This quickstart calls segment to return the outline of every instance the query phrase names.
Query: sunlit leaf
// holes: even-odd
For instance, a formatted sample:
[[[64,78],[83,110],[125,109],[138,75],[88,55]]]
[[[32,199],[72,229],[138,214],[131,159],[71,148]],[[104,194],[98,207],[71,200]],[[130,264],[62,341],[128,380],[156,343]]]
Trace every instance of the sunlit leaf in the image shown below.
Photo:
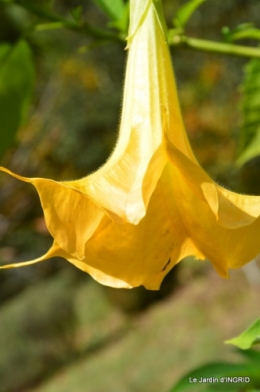
[[[240,335],[239,336],[229,340],[225,341],[225,343],[230,344],[237,346],[242,349],[247,349],[255,345],[260,344],[260,319],[254,323],[245,331]]]
[[[181,7],[179,9],[176,14],[173,23],[178,27],[185,27],[187,23],[192,15],[201,4],[207,0],[191,0],[189,1]]]
[[[11,145],[14,140],[15,134],[18,128],[27,115],[33,85],[34,71],[30,48],[25,41],[20,41],[14,46],[4,44],[0,46],[0,158],[7,148]]]
[[[94,3],[99,6],[102,10],[110,19],[115,21],[121,18],[123,14],[125,7],[123,0],[112,0],[114,1],[108,0],[93,0]]]
[[[248,161],[259,155],[260,155],[260,60],[256,59],[250,60],[245,69],[245,79],[242,88],[242,103],[241,107],[242,115],[242,124],[239,135],[240,153],[239,157],[236,162],[238,166],[241,166]]]

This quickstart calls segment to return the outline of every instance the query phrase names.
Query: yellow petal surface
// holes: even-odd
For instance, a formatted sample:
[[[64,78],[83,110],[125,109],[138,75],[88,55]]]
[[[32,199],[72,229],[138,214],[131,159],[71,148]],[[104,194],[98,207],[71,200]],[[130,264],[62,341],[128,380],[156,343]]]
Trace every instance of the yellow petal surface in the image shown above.
[[[62,249],[73,256],[80,259],[84,258],[85,250],[85,244],[93,234],[98,226],[104,214],[101,210],[96,207],[89,199],[80,193],[68,187],[61,182],[56,182],[52,180],[39,178],[28,178],[17,175],[4,168],[0,167],[0,170],[4,171],[16,178],[34,185],[38,192],[41,202],[47,227],[50,233]]]
[[[260,215],[260,197],[256,196],[242,195],[229,191],[216,184],[204,171],[201,167],[190,160],[180,151],[175,148],[172,144],[168,142],[168,151],[170,160],[178,169],[182,175],[184,180],[189,186],[196,196],[202,200],[206,201],[212,211],[217,219],[217,223],[225,228],[234,229],[252,224]]]
[[[157,290],[162,279],[172,266],[183,257],[180,253],[183,233],[177,230],[170,218],[164,200],[161,182],[160,179],[151,198],[146,215],[137,226],[127,223],[123,225],[119,225],[112,221],[108,217],[104,217],[97,231],[87,243],[85,249],[85,258],[87,265],[104,272],[109,276],[125,282],[132,287],[138,286],[143,284],[148,288]],[[177,249],[177,256],[168,264],[168,262],[171,257],[172,252]],[[150,284],[150,280],[152,283],[156,281],[155,285]],[[158,274],[161,280],[156,279]]]
[[[260,227],[260,218],[252,216],[257,210],[255,206],[257,200],[253,197],[253,206],[250,208],[250,196],[237,195],[222,188],[215,185],[218,197],[216,202],[214,193],[213,198],[213,202],[210,200],[212,192],[204,193],[204,200],[198,196],[198,191],[202,186],[201,180],[203,170],[199,166],[197,174],[192,163],[186,162],[187,158],[175,149],[171,150],[173,163],[169,170],[171,176],[172,196],[177,204],[187,235],[191,237],[193,242],[199,251],[212,262],[219,274],[224,277],[228,277],[228,269],[241,267],[256,257],[260,251],[260,243],[259,239]],[[217,219],[215,214],[210,205],[218,202],[218,208],[217,212],[221,219]],[[260,198],[258,198],[258,212],[259,208]],[[236,205],[236,198],[239,202]],[[229,203],[231,199],[234,203]],[[212,180],[212,186],[215,186]]]
[[[101,283],[109,285],[113,284],[114,287],[135,287],[143,284],[146,288],[155,290],[159,288],[162,281],[171,268],[183,258],[189,255],[194,255],[203,258],[203,254],[197,249],[190,238],[188,237],[178,212],[176,202],[171,203],[171,214],[169,214],[168,203],[173,201],[167,201],[168,194],[165,186],[169,178],[164,170],[160,180],[159,180],[151,198],[146,215],[138,225],[127,224],[119,225],[112,221],[108,217],[104,217],[100,225],[95,234],[86,244],[85,251],[85,261],[78,262],[77,260],[67,257],[69,261],[92,275],[95,279]]]
[[[84,257],[76,257],[58,242],[56,234],[53,247],[43,256],[28,262],[13,265],[10,267],[26,266],[56,256],[63,257],[82,270],[88,273],[100,283],[111,286],[128,288],[143,285],[149,289],[158,289],[164,277],[174,265],[186,256],[194,254],[201,255],[187,236],[177,210],[172,208],[170,215],[166,199],[168,195],[165,189],[165,184],[170,179],[163,174],[154,191],[149,204],[147,214],[138,225],[128,224],[121,225],[114,222],[108,217],[104,215],[94,235],[85,242]],[[53,191],[55,203],[59,201],[54,187]],[[61,232],[66,236],[70,233],[69,228],[66,234],[63,228]],[[29,180],[34,184],[37,179]],[[49,185],[46,180],[45,184],[50,190]],[[58,211],[58,204],[53,207]],[[40,193],[39,187],[37,183],[37,188]]]

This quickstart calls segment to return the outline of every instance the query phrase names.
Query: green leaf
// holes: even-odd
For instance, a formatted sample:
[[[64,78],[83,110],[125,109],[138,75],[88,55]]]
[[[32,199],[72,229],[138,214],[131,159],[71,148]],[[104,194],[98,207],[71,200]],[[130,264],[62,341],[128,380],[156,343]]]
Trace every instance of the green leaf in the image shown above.
[[[176,14],[174,19],[173,22],[176,27],[180,27],[184,28],[192,15],[201,4],[207,0],[191,0],[189,1],[181,7],[179,9]]]
[[[11,46],[7,44],[4,44],[0,45],[0,68],[2,63],[3,64],[7,55],[8,55],[10,47]]]
[[[247,162],[260,154],[260,60],[255,59],[249,61],[245,68],[245,76],[242,88],[242,101],[241,105],[242,119],[242,124],[239,135],[239,156],[235,164],[240,167]]]
[[[256,157],[260,155],[260,124],[257,128],[257,125],[255,129],[255,134],[251,141],[247,147],[240,155],[236,162],[236,165],[240,167],[241,167],[247,162]]]
[[[55,1],[57,0],[48,0],[48,4],[47,2],[49,8],[53,8],[55,4]]]
[[[228,33],[228,39],[229,41],[233,41],[241,39],[256,39],[260,40],[260,29],[255,28],[253,24],[251,23],[243,23],[239,25],[233,30],[231,32],[228,27],[224,27],[221,31],[225,34],[227,31]]]
[[[247,382],[250,380],[245,380],[239,384],[240,387],[247,386],[252,386],[256,380],[259,381],[259,368],[249,363],[243,363],[235,364],[224,362],[220,362],[216,363],[212,363],[199,367],[188,373],[177,382],[177,384],[168,392],[208,392],[219,391],[223,392],[232,391],[237,387],[237,383],[229,383],[227,377],[248,377],[251,379],[252,383]]]
[[[242,349],[247,349],[253,346],[253,345],[260,344],[260,319],[254,323],[245,331],[240,335],[239,336],[229,340],[225,341],[226,344],[232,344]]]
[[[1,158],[6,149],[13,143],[15,136],[17,130],[26,116],[28,111],[30,99],[32,91],[34,76],[34,70],[30,48],[26,42],[22,40],[13,46],[5,44],[0,45],[0,158]]]
[[[109,27],[113,27],[124,33],[127,32],[128,28],[129,20],[129,3],[127,3],[120,18],[118,20],[110,22],[109,25]]]
[[[77,23],[80,23],[81,21],[83,9],[83,8],[81,5],[71,10],[70,12],[72,16]]]
[[[255,28],[251,28],[249,29],[237,32],[231,35],[233,40],[246,39],[255,39],[260,40],[260,29]]]
[[[260,369],[260,351],[255,350],[251,349],[245,350],[237,349],[237,352],[252,363],[259,367]]]
[[[123,14],[125,7],[123,0],[93,0],[94,3],[101,8],[101,9],[111,20],[115,21],[121,18]]]

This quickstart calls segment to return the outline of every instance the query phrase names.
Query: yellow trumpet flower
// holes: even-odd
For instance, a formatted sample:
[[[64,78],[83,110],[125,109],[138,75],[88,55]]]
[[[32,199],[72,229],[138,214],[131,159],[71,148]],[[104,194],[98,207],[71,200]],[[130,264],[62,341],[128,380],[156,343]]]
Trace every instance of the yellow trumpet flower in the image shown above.
[[[122,116],[117,145],[108,161],[95,173],[76,181],[58,182],[49,179],[21,177],[2,167],[1,170],[19,179],[34,185],[39,195],[48,229],[54,240],[53,247],[43,256],[32,261],[0,267],[7,268],[29,265],[56,256],[63,257],[104,285],[129,288],[142,285],[149,289],[158,289],[164,277],[175,264],[188,255],[203,259],[208,258],[221,276],[226,277],[230,268],[240,267],[252,260],[260,251],[260,198],[233,193],[215,184],[199,165],[190,147],[181,116],[166,35],[166,29],[160,0],[130,0],[130,26],[127,46],[129,50],[124,91]]]

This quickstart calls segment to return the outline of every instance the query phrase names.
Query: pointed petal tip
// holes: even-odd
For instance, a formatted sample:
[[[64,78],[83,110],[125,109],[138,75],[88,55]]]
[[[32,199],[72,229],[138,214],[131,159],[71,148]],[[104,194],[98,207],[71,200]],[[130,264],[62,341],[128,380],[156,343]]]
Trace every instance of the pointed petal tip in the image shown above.
[[[31,183],[32,181],[32,179],[16,174],[10,170],[4,167],[0,166],[0,171],[4,172],[12,176],[13,177],[25,182]]]
[[[22,262],[9,264],[1,266],[0,265],[0,269],[11,269],[25,267],[36,264],[37,263],[46,260],[44,256],[41,257],[33,260]]]
[[[60,250],[58,246],[54,243],[51,247],[44,255],[39,257],[32,260],[16,263],[9,264],[0,266],[0,269],[11,269],[25,267],[44,261],[53,257],[61,255],[60,254]],[[62,253],[61,256],[62,258]]]
[[[225,279],[229,279],[230,275],[229,274],[228,266],[226,265],[221,265],[220,263],[212,262],[210,259],[211,263],[216,271],[220,277]]]

